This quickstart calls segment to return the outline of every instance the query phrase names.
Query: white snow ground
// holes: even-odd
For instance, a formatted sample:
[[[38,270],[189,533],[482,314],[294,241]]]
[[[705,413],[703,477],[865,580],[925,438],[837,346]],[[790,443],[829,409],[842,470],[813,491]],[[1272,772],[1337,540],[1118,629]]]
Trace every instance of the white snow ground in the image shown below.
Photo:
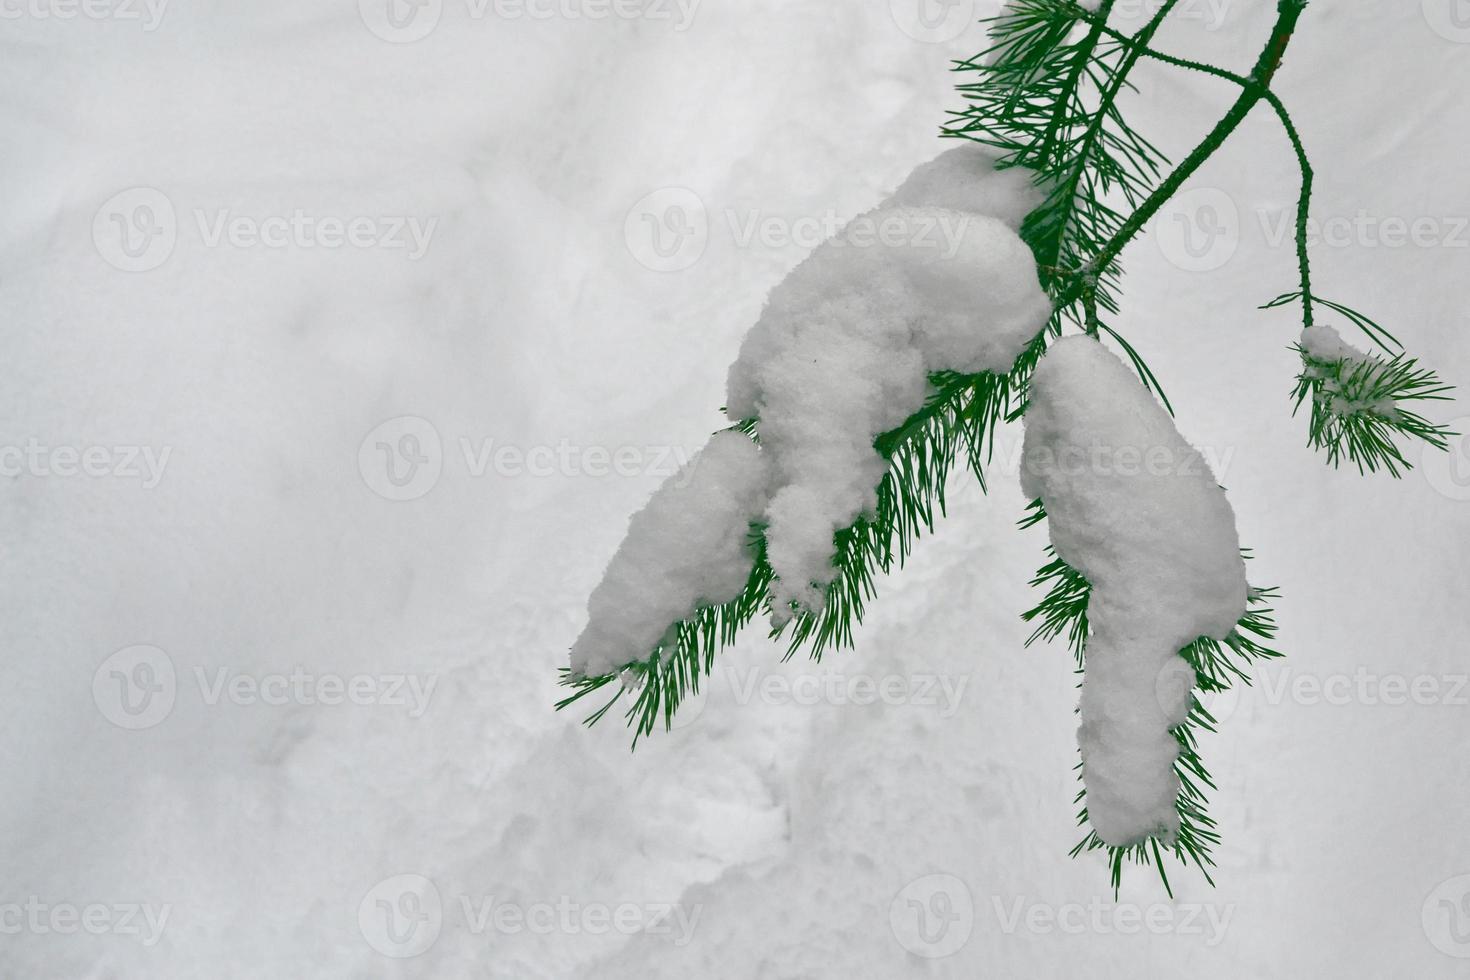
[[[1183,431],[1222,465],[1256,582],[1280,585],[1285,664],[1221,708],[1229,723],[1208,745],[1224,837],[1217,890],[1183,873],[1172,905],[1147,873],[1131,874],[1115,904],[1100,860],[1071,860],[1075,693],[1065,650],[1020,648],[1043,535],[1012,528],[1024,501],[1005,479],[988,499],[962,488],[942,529],[884,589],[854,653],[790,666],[755,632],[730,657],[701,711],[631,754],[616,718],[589,732],[548,709],[591,590],[634,512],[666,472],[717,427],[724,374],[768,289],[816,243],[742,238],[753,217],[800,232],[865,211],[940,146],[931,135],[953,100],[945,62],[984,46],[967,0],[929,31],[908,1],[664,3],[640,18],[520,15],[520,5],[444,0],[401,22],[401,45],[377,3],[174,0],[150,31],[146,7],[18,1],[3,6],[0,446],[9,447],[0,531],[5,654],[0,669],[0,975],[8,977],[481,977],[1461,976],[1470,950],[1470,751],[1464,596],[1470,576],[1470,454],[1396,482],[1329,471],[1304,448],[1304,420],[1288,418],[1296,320],[1253,307],[1293,283],[1289,245],[1271,239],[1292,198],[1293,164],[1270,117],[1257,115],[1150,236],[1130,248],[1126,328],[1170,388]],[[1467,381],[1464,142],[1470,35],[1452,0],[1311,7],[1279,80],[1320,168],[1320,292],[1369,309],[1452,381]],[[1248,64],[1275,5],[1199,1],[1159,45]],[[1136,113],[1177,154],[1230,96],[1210,80],[1154,70]],[[1390,219],[1429,221],[1417,244],[1395,245]],[[643,215],[665,219],[665,252],[653,251]],[[850,703],[882,681],[894,705]],[[282,225],[297,210],[342,228]],[[251,221],[214,240],[222,211]],[[359,247],[334,243],[356,217]],[[596,450],[623,452],[618,476]],[[250,243],[253,226],[285,247]]]

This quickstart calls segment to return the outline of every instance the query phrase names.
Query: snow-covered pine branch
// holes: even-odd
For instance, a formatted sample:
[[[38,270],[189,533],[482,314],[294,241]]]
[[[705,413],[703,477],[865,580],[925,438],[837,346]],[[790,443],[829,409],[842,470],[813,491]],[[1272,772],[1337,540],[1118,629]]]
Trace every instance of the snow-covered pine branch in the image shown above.
[[[1051,316],[1051,306],[1040,287],[1032,253],[1014,231],[1035,200],[1024,173],[994,173],[983,149],[962,145],[918,172],[883,206],[853,220],[841,234],[818,249],[776,287],[730,373],[726,409],[732,420],[758,418],[761,443],[776,473],[774,493],[765,514],[768,556],[776,577],[771,608],[778,626],[799,609],[818,610],[833,576],[834,534],[876,506],[876,490],[888,466],[873,444],[879,435],[898,426],[925,405],[934,372],[1006,372]]]
[[[877,506],[877,489],[889,466],[874,441],[924,408],[936,372],[1006,372],[1051,316],[1051,306],[1039,284],[1033,256],[1015,231],[1039,198],[1023,171],[995,171],[989,153],[967,143],[922,166],[880,207],[856,218],[797,267],[774,290],[730,371],[726,412],[735,423],[758,419],[759,449],[741,433],[724,432],[664,486],[630,525],[628,534],[589,604],[589,624],[572,650],[572,676],[591,677],[646,660],[670,640],[669,630],[701,607],[731,601],[742,591],[754,559],[746,541],[753,524],[762,534],[773,577],[769,602],[774,625],[781,626],[798,610],[819,610],[834,575],[834,535]]]
[[[755,560],[749,542],[751,524],[758,520],[767,502],[771,470],[768,457],[742,432],[721,431],[675,475],[664,482],[643,510],[633,516],[625,539],[589,600],[589,623],[571,651],[572,668],[584,677],[607,674],[664,646],[669,628],[693,615],[701,606],[729,602],[743,591]]]
[[[1271,87],[1308,0],[1278,0],[1275,24],[1248,76],[1175,57],[1150,46],[1179,0],[1165,0],[1131,36],[1109,25],[1115,0],[1008,0],[990,24],[991,47],[957,67],[975,74],[945,134],[974,141],[920,167],[890,199],[825,244],[776,288],[729,374],[727,406],[735,430],[722,433],[639,514],[591,601],[589,625],[573,649],[562,708],[606,686],[617,692],[590,720],[594,722],[630,687],[639,691],[627,718],[641,736],[672,715],[712,666],[717,651],[763,610],[795,649],[850,645],[879,571],[890,569],[943,509],[944,484],[962,446],[981,485],[996,425],[1026,414],[1027,488],[1041,499],[1024,525],[1048,519],[1055,554],[1033,582],[1050,590],[1024,618],[1041,621],[1033,638],[1066,635],[1085,669],[1080,737],[1089,829],[1074,855],[1106,848],[1116,889],[1125,859],[1154,865],[1168,889],[1162,846],[1207,875],[1219,837],[1204,798],[1210,780],[1195,739],[1214,722],[1191,688],[1214,693],[1248,681],[1247,665],[1275,656],[1269,589],[1247,590],[1231,509],[1202,459],[1174,429],[1164,388],[1117,327],[1122,251],[1263,101],[1275,110],[1300,164],[1297,235],[1300,287],[1265,308],[1301,300],[1305,328],[1296,404],[1312,401],[1311,443],[1366,470],[1410,468],[1394,437],[1407,436],[1445,450],[1449,433],[1404,406],[1445,397],[1448,387],[1406,355],[1366,356],[1314,321],[1315,309],[1332,310],[1392,351],[1401,345],[1369,318],[1314,293],[1306,238],[1314,173],[1293,118]],[[1197,147],[1175,166],[1126,117],[1123,95],[1136,90],[1132,70],[1145,58],[1228,81],[1241,91]],[[1142,385],[1095,338],[1107,338],[1126,356]],[[1113,455],[1088,468],[1098,446]]]
[[[1170,417],[1124,363],[1091,337],[1075,336],[1057,341],[1034,371],[1025,423],[1023,490],[1044,504],[1055,553],[1091,583],[1079,738],[1090,821],[1099,838],[1112,847],[1127,847],[1153,836],[1170,843],[1179,829],[1175,802],[1181,788],[1173,767],[1181,749],[1172,731],[1186,722],[1191,706],[1195,671],[1178,653],[1199,638],[1227,639],[1247,609],[1247,583],[1232,509],[1203,458],[1179,433]]]
[[[1363,472],[1385,470],[1396,477],[1412,467],[1395,441],[1397,434],[1415,438],[1442,450],[1446,448],[1449,431],[1408,408],[1414,402],[1448,400],[1449,386],[1443,384],[1433,371],[1420,367],[1415,359],[1399,354],[1386,357],[1360,350],[1347,343],[1333,326],[1319,324],[1304,328],[1297,346],[1304,362],[1295,394],[1298,407],[1311,400],[1310,445],[1325,450],[1330,464],[1337,466],[1344,456]]]

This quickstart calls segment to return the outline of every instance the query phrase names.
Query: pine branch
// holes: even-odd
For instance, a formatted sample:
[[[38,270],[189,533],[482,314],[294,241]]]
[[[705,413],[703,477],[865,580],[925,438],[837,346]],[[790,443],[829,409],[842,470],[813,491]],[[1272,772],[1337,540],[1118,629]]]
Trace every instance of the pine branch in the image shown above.
[[[1128,45],[1132,51],[1163,63],[1227,80],[1248,92],[1258,90],[1261,98],[1269,104],[1278,117],[1291,145],[1299,167],[1300,182],[1295,229],[1295,240],[1301,288],[1295,295],[1302,299],[1304,327],[1312,327],[1314,320],[1311,268],[1308,247],[1310,210],[1315,178],[1315,173],[1296,125],[1282,100],[1265,84],[1254,77],[1242,76],[1216,66],[1163,53],[1148,46],[1150,38],[1139,36],[1129,37],[1106,26],[1104,18],[1095,14],[1087,17],[1106,35]]]
[[[788,657],[804,646],[818,659],[828,649],[848,646],[875,591],[874,576],[904,562],[914,543],[944,512],[944,487],[958,449],[963,445],[982,486],[996,424],[1021,416],[1031,371],[1067,321],[1096,334],[1106,332],[1124,350],[1142,379],[1170,405],[1159,381],[1135,348],[1101,316],[1118,312],[1116,245],[1136,220],[1106,202],[1115,193],[1130,207],[1158,199],[1156,182],[1167,161],[1153,145],[1126,122],[1117,103],[1130,74],[1177,0],[1168,0],[1138,34],[1128,39],[1105,27],[1112,0],[1104,0],[1090,29],[1074,42],[1075,27],[1090,14],[1068,0],[1016,0],[992,24],[992,48],[958,68],[980,72],[980,81],[959,87],[972,101],[945,134],[977,140],[1002,150],[1002,166],[1030,166],[1038,183],[1051,189],[1042,205],[1027,218],[1021,233],[1038,257],[1042,282],[1057,303],[1054,317],[1006,375],[938,375],[931,379],[935,393],[925,408],[874,444],[891,464],[877,492],[878,508],[834,536],[836,575],[820,612],[795,610],[792,621],[771,635],[788,637]],[[672,625],[660,647],[617,673],[591,678],[563,678],[575,693],[558,705],[563,708],[618,681],[618,693],[588,720],[597,721],[630,689],[638,692],[627,716],[637,736],[649,734],[661,716],[667,727],[683,698],[697,691],[699,678],[712,668],[714,655],[767,606],[771,573],[760,528],[753,528],[755,564],[745,591],[733,602],[703,609],[687,622]],[[758,420],[748,420],[737,427],[758,438]]]
[[[1296,219],[1299,289],[1267,304],[1269,308],[1301,300],[1304,325],[1313,326],[1315,307],[1332,308],[1386,348],[1398,341],[1367,317],[1314,295],[1306,234],[1315,177],[1296,125],[1271,85],[1307,0],[1278,0],[1278,20],[1248,76],[1159,52],[1150,43],[1179,0],[1166,0],[1144,28],[1129,36],[1107,26],[1114,0],[1091,12],[1071,0],[1011,0],[1001,16],[991,21],[991,48],[955,68],[977,78],[958,87],[968,103],[944,129],[944,136],[978,141],[1000,151],[999,167],[1026,167],[1044,200],[1022,224],[1021,233],[1037,259],[1041,284],[1053,301],[1053,316],[1005,375],[935,374],[929,402],[902,425],[874,441],[890,465],[877,490],[877,507],[834,536],[835,574],[819,613],[793,608],[791,620],[771,634],[788,640],[787,658],[803,647],[816,659],[834,647],[850,646],[875,588],[875,575],[903,564],[915,542],[945,513],[945,485],[962,448],[983,489],[996,426],[1024,414],[1032,372],[1049,345],[1070,324],[1098,338],[1105,333],[1124,351],[1145,384],[1169,402],[1142,356],[1107,320],[1119,313],[1120,253],[1262,101],[1271,106],[1285,129],[1302,174]],[[1344,456],[1364,470],[1409,468],[1391,436],[1408,435],[1445,449],[1448,432],[1400,406],[1445,397],[1448,388],[1414,361],[1396,353],[1391,360],[1316,362],[1306,358],[1296,394],[1298,406],[1312,398],[1311,440],[1336,464]],[[770,612],[771,573],[762,526],[750,528],[754,566],[742,595],[672,626],[656,649],[617,672],[591,678],[563,677],[573,691],[559,709],[615,687],[614,695],[587,720],[594,724],[629,691],[636,692],[626,716],[637,738],[671,722],[678,708],[712,670],[715,656],[758,614]],[[1221,78],[1241,89],[1237,99],[1190,154],[1172,170],[1164,154],[1128,123],[1119,104],[1136,65],[1144,58]],[[1208,881],[1219,834],[1207,810],[1207,792],[1215,786],[1198,753],[1198,733],[1215,729],[1215,722],[1198,698],[1179,729],[1179,833],[1169,846],[1154,838],[1131,848],[1109,847],[1090,831],[1072,853],[1106,849],[1116,891],[1124,861],[1154,866],[1169,890],[1164,853],[1199,868]],[[1249,609],[1226,641],[1198,640],[1179,653],[1195,670],[1197,690],[1206,695],[1249,680],[1248,665],[1280,655],[1268,647],[1276,630],[1267,604],[1274,591],[1251,589]],[[1031,584],[1048,592],[1024,618],[1036,625],[1028,642],[1065,636],[1081,669],[1087,652],[1089,584],[1053,553]],[[1022,523],[1030,527],[1046,518],[1038,501]],[[735,426],[759,440],[759,419]],[[1079,793],[1079,824],[1087,824],[1085,793]]]
[[[1450,400],[1453,387],[1442,382],[1432,370],[1420,367],[1417,360],[1406,355],[1396,337],[1371,318],[1341,303],[1315,296],[1311,301],[1344,317],[1387,355],[1387,359],[1373,352],[1351,360],[1325,361],[1311,357],[1300,345],[1293,345],[1304,363],[1292,394],[1295,415],[1309,398],[1312,404],[1308,441],[1311,448],[1325,450],[1329,465],[1337,468],[1345,457],[1363,474],[1385,470],[1395,477],[1413,468],[1394,441],[1395,436],[1418,440],[1444,452],[1455,433],[1403,406],[1408,403]],[[1299,293],[1287,293],[1262,306],[1262,310],[1285,306],[1299,298]]]
[[[1068,322],[1096,336],[1104,331],[1121,343],[1143,380],[1170,404],[1155,375],[1117,331],[1104,325],[1103,316],[1119,312],[1116,294],[1120,273],[1113,261],[1088,269],[1093,257],[1121,230],[1128,216],[1109,201],[1131,208],[1148,196],[1168,162],[1164,155],[1124,119],[1119,102],[1142,52],[1123,43],[1104,25],[1113,3],[1103,2],[1094,16],[1068,0],[1015,0],[1003,15],[991,21],[992,46],[980,55],[957,65],[958,71],[975,72],[978,80],[958,86],[969,103],[945,129],[944,135],[977,141],[1001,152],[999,167],[1023,167],[1034,171],[1033,180],[1044,193],[1043,203],[1026,218],[1020,233],[1036,255],[1042,284],[1054,301],[1055,313],[1040,341],[1060,335]],[[1152,38],[1178,1],[1166,0],[1135,38],[1145,42]],[[1079,39],[1076,28],[1086,17],[1093,22]],[[1072,291],[1080,276],[1085,288]]]
[[[1318,360],[1297,344],[1304,366],[1294,391],[1295,413],[1309,398],[1312,405],[1309,430],[1309,446],[1326,452],[1328,463],[1336,469],[1346,457],[1362,474],[1384,470],[1397,479],[1413,467],[1395,442],[1395,436],[1416,439],[1442,451],[1448,449],[1448,439],[1456,434],[1404,407],[1408,403],[1449,400],[1450,386],[1442,383],[1433,370],[1420,367],[1418,361],[1400,353],[1387,361],[1379,358]]]
[[[1072,281],[1062,298],[1069,301],[1077,299],[1088,286],[1087,277],[1110,267],[1122,250],[1181,188],[1184,184],[1229,138],[1254,108],[1264,99],[1306,4],[1306,0],[1278,0],[1278,17],[1270,36],[1250,75],[1255,84],[1243,90],[1235,102],[1205,138],[1154,190]]]
[[[1175,803],[1180,827],[1172,845],[1153,838],[1125,848],[1105,844],[1091,829],[1071,852],[1073,856],[1105,849],[1114,891],[1119,891],[1124,862],[1154,867],[1171,898],[1174,893],[1162,857],[1170,851],[1180,864],[1196,866],[1211,884],[1210,869],[1214,866],[1213,851],[1220,841],[1217,825],[1208,812],[1208,792],[1217,788],[1199,752],[1198,737],[1201,732],[1216,732],[1216,721],[1197,695],[1185,723],[1172,731],[1181,749],[1174,768],[1182,786]],[[1247,669],[1256,662],[1282,656],[1268,646],[1277,632],[1269,603],[1279,596],[1274,589],[1250,589],[1248,609],[1233,632],[1223,641],[1202,637],[1179,652],[1195,671],[1195,689],[1202,697],[1224,692],[1239,683],[1249,686],[1252,679]],[[1065,636],[1080,675],[1084,669],[1089,631],[1087,611],[1091,593],[1090,582],[1047,547],[1048,560],[1030,584],[1048,589],[1041,601],[1022,616],[1026,622],[1039,622],[1025,645]],[[1040,501],[1032,502],[1021,526],[1032,527],[1046,516]],[[1077,794],[1079,827],[1088,825],[1085,788]]]
[[[877,438],[875,448],[889,460],[889,468],[877,491],[878,507],[835,535],[835,578],[826,589],[822,610],[792,609],[792,620],[770,634],[788,640],[787,659],[804,647],[816,661],[830,648],[850,647],[868,601],[876,597],[875,576],[902,565],[920,536],[932,531],[945,509],[945,488],[959,453],[963,450],[982,489],[986,488],[985,466],[992,457],[997,425],[1018,416],[1017,392],[1020,379],[1029,375],[1045,346],[1035,343],[1022,354],[1011,374],[937,374],[930,379],[935,387],[926,406],[898,428]],[[585,720],[595,725],[629,691],[637,692],[625,716],[634,733],[633,744],[662,724],[667,730],[684,699],[699,692],[701,680],[712,671],[715,657],[760,613],[770,613],[769,594],[774,576],[765,552],[764,528],[753,526],[750,538],[755,563],[743,593],[734,601],[702,608],[690,619],[673,625],[658,648],[616,672],[582,679],[563,669],[561,683],[574,691],[556,705],[561,710],[599,692],[614,691],[613,696]],[[752,419],[733,427],[759,438],[759,422]]]

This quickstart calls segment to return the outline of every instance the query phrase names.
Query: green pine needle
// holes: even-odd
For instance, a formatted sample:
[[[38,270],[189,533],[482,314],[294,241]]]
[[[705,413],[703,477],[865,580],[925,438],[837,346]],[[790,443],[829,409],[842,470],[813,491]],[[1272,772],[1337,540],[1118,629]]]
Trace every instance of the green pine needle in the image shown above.
[[[1120,887],[1124,863],[1154,867],[1171,898],[1173,893],[1163,858],[1169,852],[1180,864],[1195,866],[1212,885],[1210,869],[1214,867],[1213,852],[1221,840],[1215,822],[1208,812],[1208,791],[1217,788],[1199,753],[1198,733],[1216,731],[1216,722],[1197,696],[1185,723],[1173,731],[1181,750],[1175,768],[1182,787],[1175,806],[1179,817],[1179,832],[1171,845],[1152,838],[1126,848],[1106,844],[1090,829],[1071,852],[1073,856],[1104,849],[1115,894]],[[1276,590],[1251,588],[1247,612],[1224,642],[1202,636],[1179,653],[1195,670],[1197,692],[1206,695],[1227,691],[1237,683],[1252,684],[1248,669],[1253,663],[1282,656],[1267,646],[1277,631],[1269,603],[1278,597]],[[1048,589],[1043,599],[1022,617],[1027,622],[1040,621],[1025,645],[1065,635],[1079,673],[1083,672],[1088,634],[1087,608],[1092,588],[1085,578],[1047,547],[1048,560],[1031,584]],[[1022,524],[1032,526],[1045,516],[1039,501],[1032,503]],[[1085,790],[1080,790],[1073,802],[1079,803],[1078,826],[1088,826]]]
[[[889,469],[878,488],[876,510],[835,535],[835,578],[825,589],[825,604],[819,612],[796,608],[787,624],[770,635],[787,640],[787,658],[804,648],[817,660],[829,649],[851,647],[867,603],[876,596],[875,576],[903,564],[919,537],[932,531],[945,509],[945,485],[962,449],[983,489],[986,485],[984,468],[992,456],[997,425],[1018,415],[1017,394],[1043,349],[1038,343],[1021,356],[1011,374],[939,374],[932,376],[933,391],[925,407],[896,429],[879,437],[874,446],[889,459]],[[769,595],[774,575],[765,554],[764,528],[752,527],[753,569],[744,591],[735,601],[702,608],[690,619],[673,625],[658,648],[614,673],[580,679],[563,669],[562,683],[574,692],[556,705],[564,709],[597,692],[614,690],[613,696],[586,720],[594,725],[629,691],[637,692],[625,716],[634,733],[633,744],[662,724],[668,730],[683,699],[698,693],[700,681],[712,671],[716,654],[759,614],[770,612]],[[758,439],[758,421],[748,420],[734,427]]]
[[[999,167],[1027,167],[1044,195],[1043,203],[1027,216],[1019,233],[1035,253],[1042,284],[1057,306],[1045,336],[1059,337],[1067,323],[1094,335],[1104,330],[1121,346],[1142,379],[1173,410],[1157,379],[1134,348],[1115,330],[1099,322],[1100,315],[1117,315],[1120,274],[1116,260],[1095,271],[1091,263],[1121,231],[1133,209],[1154,190],[1168,158],[1124,119],[1117,100],[1131,85],[1128,76],[1142,54],[1107,36],[1099,25],[1079,31],[1083,11],[1068,0],[1015,0],[1000,17],[990,20],[992,44],[986,52],[956,66],[958,71],[976,73],[976,80],[957,86],[969,103],[945,128],[945,136],[972,140],[1000,151]],[[1141,34],[1149,38],[1178,0],[1167,0]],[[1105,20],[1113,0],[1105,0],[1098,13]]]
[[[1326,452],[1328,463],[1336,469],[1345,458],[1356,466],[1360,474],[1385,470],[1397,479],[1413,467],[1395,441],[1395,437],[1415,438],[1439,450],[1448,450],[1448,439],[1456,434],[1404,407],[1409,402],[1448,400],[1451,387],[1440,382],[1434,371],[1420,367],[1417,360],[1399,354],[1390,360],[1348,361],[1318,361],[1297,346],[1305,364],[1293,394],[1297,409],[1309,398],[1312,404],[1308,444]]]
[[[1366,335],[1384,354],[1371,354],[1362,359],[1326,361],[1309,356],[1299,344],[1292,346],[1304,363],[1292,393],[1295,415],[1309,399],[1312,405],[1308,438],[1310,447],[1324,451],[1329,465],[1337,469],[1345,458],[1362,474],[1385,471],[1397,479],[1413,467],[1396,442],[1396,438],[1416,439],[1444,452],[1455,433],[1404,406],[1418,402],[1449,401],[1453,387],[1442,382],[1436,374],[1405,353],[1396,337],[1371,318],[1347,306],[1313,295],[1309,304],[1333,310]],[[1272,309],[1291,304],[1304,296],[1299,290],[1277,297],[1260,308]]]

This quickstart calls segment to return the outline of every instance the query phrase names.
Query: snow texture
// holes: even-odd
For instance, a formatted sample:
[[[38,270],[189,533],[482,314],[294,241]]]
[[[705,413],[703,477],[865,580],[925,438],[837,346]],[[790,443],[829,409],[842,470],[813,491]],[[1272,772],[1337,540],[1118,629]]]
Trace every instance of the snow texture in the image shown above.
[[[1170,730],[1183,723],[1190,709],[1193,671],[1177,652],[1202,636],[1225,639],[1246,610],[1247,586],[1233,511],[1203,458],[1177,431],[1170,417],[1119,359],[1090,337],[1069,337],[1054,344],[1036,369],[1025,424],[1023,490],[1046,505],[1051,541],[1059,557],[1079,571],[1093,587],[1088,610],[1090,628],[1081,701],[1079,738],[1090,821],[1101,840],[1113,846],[1128,846],[1154,835],[1170,841],[1179,828],[1175,802],[1180,786],[1174,767],[1180,749]]]
[[[1353,364],[1364,363],[1375,359],[1342,340],[1336,328],[1326,325],[1314,325],[1303,329],[1300,339],[1300,344],[1306,356],[1316,361],[1327,362],[1343,361]]]
[[[945,521],[867,610],[859,649],[814,665],[750,628],[722,658],[706,694],[630,756],[619,708],[588,730],[584,710],[549,711],[589,599],[625,529],[666,473],[474,476],[459,444],[701,447],[719,424],[712,395],[769,289],[800,256],[779,246],[732,247],[719,211],[745,205],[779,215],[856,214],[882,197],[854,168],[892,186],[939,150],[933,130],[957,101],[950,62],[984,49],[988,0],[954,41],[922,44],[895,26],[892,4],[704,3],[688,32],[657,21],[479,20],[454,3],[423,41],[391,46],[370,34],[355,3],[172,3],[158,32],[121,20],[0,18],[5,124],[0,445],[173,447],[163,481],[7,474],[1,516],[5,710],[0,716],[5,886],[0,903],[172,903],[163,938],[23,928],[0,937],[3,978],[633,980],[1080,976],[1091,980],[1370,977],[1464,980],[1464,965],[1426,937],[1419,909],[1442,931],[1457,921],[1437,903],[1470,867],[1466,709],[1290,697],[1294,679],[1463,675],[1470,504],[1431,488],[1438,452],[1403,483],[1358,480],[1323,466],[1289,418],[1289,312],[1251,314],[1239,300],[1290,274],[1290,256],[1255,248],[1185,285],[1160,251],[1141,243],[1127,257],[1128,328],[1201,440],[1239,446],[1227,478],[1257,579],[1283,585],[1286,665],[1266,666],[1205,750],[1220,783],[1213,810],[1227,841],[1216,888],[1169,868],[1180,903],[1157,931],[1138,925],[1166,897],[1150,870],[1129,868],[1116,904],[1100,854],[1071,859],[1075,699],[1069,657],[1020,654],[1038,540],[1013,528],[1025,501],[1014,481],[956,481]],[[1453,179],[1470,142],[1470,49],[1434,34],[1419,3],[1313,5],[1279,80],[1328,169],[1324,214],[1470,214],[1470,182]],[[1331,248],[1331,277],[1438,365],[1470,365],[1464,248]],[[444,217],[422,262],[393,249],[208,247],[193,214]],[[196,671],[258,681],[302,666],[324,678],[402,672],[439,683],[421,716],[392,705],[206,702]],[[628,206],[659,184],[696,188],[714,213],[708,254],[681,274],[645,271],[620,248]],[[353,457],[370,428],[405,412],[432,420],[443,437],[443,478],[423,499],[391,503],[366,487]],[[101,204],[140,184],[174,199],[180,235],[169,263],[136,275],[104,264],[90,233]],[[87,691],[105,658],[137,642],[166,649],[179,677],[173,714],[146,732],[111,725]],[[415,959],[389,959],[363,936],[357,913],[380,880],[422,873],[442,893],[442,935]],[[836,677],[970,680],[961,708],[764,698],[764,681],[820,686]],[[1274,125],[1242,126],[1216,179],[1239,201],[1280,201],[1293,176]],[[1203,99],[1233,97],[1156,69],[1129,117],[1179,155],[1191,149]],[[1174,54],[1251,64],[1270,11],[1236,4],[1216,32],[1187,17],[1166,32]],[[587,911],[670,903],[703,910],[693,934],[560,926],[559,902]],[[473,928],[489,897],[527,913],[549,902],[559,927],[542,929]],[[948,958],[921,961],[895,935],[890,914],[955,944]],[[959,879],[949,919],[919,915],[950,894],[904,891],[937,872]],[[1194,903],[1234,913],[1224,932],[1202,930]]]
[[[657,490],[644,509],[632,517],[627,535],[589,602],[589,625],[572,648],[572,669],[580,676],[599,676],[649,656],[673,625],[692,616],[700,607],[732,601],[742,592],[755,561],[749,543],[750,525],[760,514],[766,499],[770,465],[758,448],[744,433],[728,431],[715,434],[707,445]]]
[[[1031,181],[1035,172],[1022,168],[995,170],[996,155],[982,144],[966,141],[917,167],[887,201],[885,206],[931,206],[997,217],[1014,230],[1019,230],[1026,215],[1043,203],[1043,196]]]
[[[1015,173],[995,173],[987,156],[961,147],[918,169],[887,204],[854,219],[837,237],[821,246],[776,287],[729,374],[726,411],[734,419],[759,417],[762,449],[772,457],[776,486],[766,515],[768,556],[775,574],[772,607],[777,625],[790,617],[792,605],[817,611],[836,572],[832,562],[835,533],[874,508],[887,461],[874,449],[874,440],[922,407],[929,392],[928,375],[936,371],[1005,371],[1049,317],[1050,303],[1040,288],[1032,254],[1012,228],[1034,201],[1035,190]],[[1004,218],[955,208],[995,208]]]
[[[1336,328],[1326,325],[1314,325],[1303,329],[1299,342],[1308,376],[1322,382],[1327,406],[1333,412],[1342,416],[1367,411],[1388,419],[1397,415],[1398,409],[1392,398],[1370,399],[1352,396],[1344,390],[1344,380],[1349,377],[1362,381],[1372,377],[1374,371],[1385,366],[1383,359],[1371,353],[1364,352],[1344,341]]]

